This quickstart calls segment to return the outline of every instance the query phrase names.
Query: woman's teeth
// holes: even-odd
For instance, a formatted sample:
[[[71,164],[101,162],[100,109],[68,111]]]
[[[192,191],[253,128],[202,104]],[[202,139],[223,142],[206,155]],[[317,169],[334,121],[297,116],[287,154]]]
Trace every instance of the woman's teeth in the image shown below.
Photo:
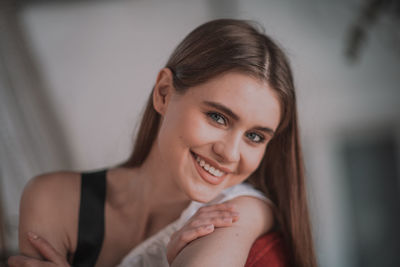
[[[212,166],[211,166],[198,156],[196,154],[196,160],[203,169],[204,169],[211,174],[215,176],[220,177],[225,174],[221,171]]]

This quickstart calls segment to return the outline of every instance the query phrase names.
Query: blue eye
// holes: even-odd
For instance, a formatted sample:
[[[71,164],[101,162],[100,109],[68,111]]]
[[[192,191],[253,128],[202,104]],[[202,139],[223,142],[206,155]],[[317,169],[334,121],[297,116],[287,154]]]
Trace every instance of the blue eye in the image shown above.
[[[257,143],[262,143],[265,139],[264,137],[256,133],[252,132],[251,133],[247,133],[246,135],[252,142]]]
[[[211,118],[211,119],[217,123],[222,125],[226,125],[227,123],[227,121],[224,116],[218,113],[214,112],[210,112],[206,114]]]

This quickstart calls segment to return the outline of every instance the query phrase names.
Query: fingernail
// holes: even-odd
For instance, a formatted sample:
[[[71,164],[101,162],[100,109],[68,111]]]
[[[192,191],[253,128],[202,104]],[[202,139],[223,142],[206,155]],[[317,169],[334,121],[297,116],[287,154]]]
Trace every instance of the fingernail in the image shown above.
[[[229,206],[230,209],[236,209],[237,206],[234,204],[230,203]]]
[[[206,226],[206,230],[210,230],[214,229],[214,225],[212,224]]]
[[[232,218],[224,218],[223,221],[226,222],[231,223],[232,222]]]
[[[38,237],[35,233],[31,232],[28,232],[28,237],[33,240],[37,240],[38,238]]]

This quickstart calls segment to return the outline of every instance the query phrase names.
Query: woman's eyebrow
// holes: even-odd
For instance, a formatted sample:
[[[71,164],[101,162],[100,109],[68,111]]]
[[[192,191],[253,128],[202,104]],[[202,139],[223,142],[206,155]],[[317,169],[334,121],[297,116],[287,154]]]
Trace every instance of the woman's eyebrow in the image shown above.
[[[202,102],[206,105],[217,109],[231,117],[235,120],[238,121],[240,120],[240,117],[227,107],[219,103],[211,101],[204,101]],[[264,132],[272,136],[274,135],[274,131],[271,128],[262,126],[257,126],[253,128],[255,129]]]
[[[207,105],[217,109],[228,115],[234,119],[234,120],[239,121],[240,119],[241,118],[232,111],[232,110],[225,106],[219,103],[210,101],[203,101],[203,103]]]

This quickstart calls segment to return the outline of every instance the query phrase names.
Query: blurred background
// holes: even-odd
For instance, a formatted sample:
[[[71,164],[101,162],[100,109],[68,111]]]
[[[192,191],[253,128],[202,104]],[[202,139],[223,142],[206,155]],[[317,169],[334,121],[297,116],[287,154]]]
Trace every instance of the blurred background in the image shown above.
[[[195,27],[209,20],[219,18],[236,18],[256,20],[263,25],[267,33],[282,45],[291,60],[297,86],[301,133],[305,158],[310,206],[319,265],[324,267],[377,266],[400,266],[400,102],[400,1],[380,0],[167,0],[74,1],[70,0],[32,1],[2,0],[0,4],[0,252],[2,260],[17,251],[17,236],[19,199],[24,186],[30,178],[41,173],[63,169],[74,170],[88,170],[116,164],[125,159],[130,151],[136,124],[159,71],[176,45]]]

